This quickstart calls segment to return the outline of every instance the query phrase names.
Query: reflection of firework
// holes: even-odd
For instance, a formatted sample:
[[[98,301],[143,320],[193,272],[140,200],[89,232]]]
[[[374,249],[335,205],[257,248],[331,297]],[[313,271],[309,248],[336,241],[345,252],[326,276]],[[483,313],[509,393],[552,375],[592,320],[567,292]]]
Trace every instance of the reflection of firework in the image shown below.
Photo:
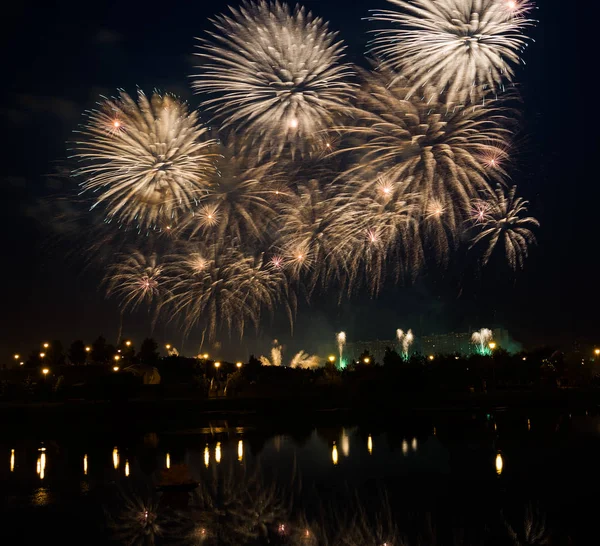
[[[192,208],[207,184],[207,176],[213,169],[211,156],[208,152],[212,142],[203,139],[206,129],[199,125],[196,112],[188,113],[186,105],[171,96],[154,94],[150,100],[140,91],[137,103],[123,91],[118,98],[104,100],[100,110],[90,112],[88,124],[81,130],[82,140],[75,143],[75,157],[85,164],[75,173],[84,177],[83,189],[97,193],[97,204],[103,203],[108,207],[107,214],[125,223],[146,226],[171,221]]]
[[[198,56],[202,59],[201,72],[194,76],[193,86],[197,91],[213,95],[203,103],[228,125],[242,127],[260,153],[277,154],[290,144],[293,151],[308,149],[322,150],[327,144],[325,130],[331,126],[337,114],[346,109],[353,87],[345,81],[351,72],[349,64],[338,64],[342,56],[343,46],[320,18],[315,18],[303,8],[297,6],[292,13],[286,4],[261,0],[256,3],[245,2],[239,9],[231,8],[231,15],[219,15],[213,21],[216,28],[210,33],[211,39],[202,40]]]
[[[502,187],[498,186],[495,191],[489,193],[489,198],[473,200],[472,210],[479,211],[475,220],[481,231],[473,239],[471,247],[484,240],[487,245],[482,261],[486,264],[498,243],[503,241],[506,256],[511,268],[523,267],[524,261],[528,254],[528,246],[536,241],[535,237],[530,228],[539,226],[539,222],[535,218],[524,216],[527,212],[528,202],[520,197],[516,197],[516,186],[513,186],[506,194]]]
[[[267,538],[270,530],[275,528],[278,522],[287,520],[289,509],[289,503],[284,492],[275,483],[267,484],[258,470],[249,475],[244,466],[231,469],[219,473],[214,466],[212,475],[203,481],[194,494],[193,510],[197,515],[194,534],[202,536],[208,544],[219,544],[238,545],[251,543],[260,537]]]
[[[411,79],[411,93],[419,93],[424,85],[434,86],[437,93],[443,94],[448,102],[463,104],[470,100],[477,100],[489,92],[501,89],[503,80],[511,81],[514,76],[512,65],[520,63],[520,53],[527,44],[527,39],[522,32],[534,22],[525,17],[533,5],[527,0],[441,0],[434,2],[427,0],[388,0],[403,11],[386,10],[375,14],[373,20],[399,24],[400,27],[378,31],[372,49],[375,54],[384,58],[388,64]]]

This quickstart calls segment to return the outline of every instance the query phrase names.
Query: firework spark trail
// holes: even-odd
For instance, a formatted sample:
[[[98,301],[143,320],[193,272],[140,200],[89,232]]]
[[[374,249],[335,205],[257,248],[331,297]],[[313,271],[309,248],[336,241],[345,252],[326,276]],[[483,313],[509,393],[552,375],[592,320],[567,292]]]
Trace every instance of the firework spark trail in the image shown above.
[[[300,351],[291,359],[290,364],[290,368],[303,368],[312,369],[320,367],[321,363],[320,358],[316,355],[310,355],[304,351]]]
[[[283,350],[283,346],[280,345],[277,339],[274,339],[270,354],[271,358],[270,359],[262,355],[259,359],[264,366],[276,366],[278,367],[282,365]]]
[[[216,241],[227,237],[252,243],[261,242],[265,237],[269,224],[275,220],[277,213],[276,204],[290,193],[285,183],[284,172],[273,162],[258,163],[239,151],[239,146],[235,141],[230,144],[222,144],[217,149],[216,171],[209,179],[206,191],[202,198],[202,208],[186,217],[179,227],[180,231],[193,237],[200,233],[205,237],[213,236]]]
[[[536,242],[535,236],[530,228],[539,226],[539,222],[533,217],[523,216],[527,213],[528,201],[516,196],[516,185],[507,192],[499,185],[494,192],[489,192],[487,199],[476,199],[473,203],[472,210],[474,214],[473,223],[482,230],[472,239],[471,248],[481,241],[485,241],[487,246],[482,259],[484,266],[488,262],[496,246],[503,240],[506,257],[510,266],[514,269],[523,267],[524,261],[528,254],[528,246]]]
[[[346,333],[342,331],[336,334],[336,340],[338,348],[339,356],[339,366],[343,368],[343,353],[344,347],[346,344]]]
[[[483,328],[482,329],[473,333],[471,337],[471,341],[476,345],[478,354],[483,355],[489,355],[491,352],[489,344],[493,337],[493,333],[491,329]]]
[[[488,179],[492,178],[500,182],[506,174],[500,166],[490,171],[484,158],[497,149],[506,149],[509,131],[506,125],[510,118],[505,110],[491,102],[484,106],[465,108],[450,108],[441,103],[415,96],[408,98],[406,83],[392,73],[385,70],[377,74],[362,72],[364,84],[359,95],[357,107],[354,112],[356,125],[340,128],[352,144],[343,151],[355,159],[355,164],[344,173],[343,178],[361,180],[364,188],[372,187],[373,192],[380,191],[382,176],[388,192],[385,196],[389,205],[395,202],[411,201],[410,194],[418,197],[423,234],[434,233],[430,238],[440,254],[447,252],[448,238],[455,239],[471,201],[478,191],[489,189]]]
[[[81,185],[84,192],[90,191],[97,195],[96,204],[106,205],[107,217],[142,227],[168,224],[193,208],[208,184],[208,175],[214,171],[211,149],[213,142],[205,138],[206,128],[199,124],[196,112],[188,113],[186,104],[169,95],[154,94],[149,100],[140,90],[136,101],[122,91],[117,98],[105,99],[100,108],[89,113],[87,124],[80,131],[81,139],[75,143],[75,158],[84,164],[74,172],[84,179]]]
[[[105,280],[108,286],[107,295],[113,295],[120,298],[122,309],[134,309],[142,303],[150,304],[155,303],[160,303],[160,298],[165,295],[162,285],[163,275],[163,267],[159,265],[157,255],[153,253],[147,257],[136,249],[129,253],[118,255],[116,261],[109,267]]]
[[[291,146],[291,153],[322,149],[326,141],[326,131],[346,108],[354,88],[347,80],[352,73],[351,65],[340,63],[344,48],[322,19],[314,17],[303,8],[297,7],[292,11],[285,3],[261,1],[255,3],[244,2],[239,9],[230,8],[231,14],[218,16],[213,19],[214,30],[209,32],[210,38],[200,40],[200,50],[197,54],[203,62],[200,73],[194,76],[193,87],[198,92],[212,95],[203,102],[205,107],[213,111],[226,127],[232,126],[250,136],[259,154],[279,155],[286,146]]]
[[[407,361],[410,356],[410,348],[414,340],[414,335],[411,329],[406,332],[400,329],[397,329],[396,334],[397,340],[401,347],[401,355],[403,360]]]
[[[421,93],[423,86],[428,86],[433,92],[429,96],[442,95],[445,102],[464,104],[470,101],[478,101],[489,93],[496,93],[504,88],[504,81],[511,82],[514,78],[513,65],[522,63],[520,55],[528,44],[528,39],[523,33],[536,22],[526,17],[534,5],[527,0],[400,0],[388,0],[402,11],[385,10],[375,13],[372,20],[396,26],[377,31],[371,49],[373,54],[384,59],[385,63],[411,80],[410,93]]]
[[[242,253],[231,240],[224,240],[218,243],[185,243],[177,254],[169,255],[164,271],[166,284],[169,290],[169,296],[165,300],[163,306],[169,309],[176,316],[182,317],[185,322],[185,331],[189,332],[196,324],[202,323],[206,326],[209,339],[214,340],[220,325],[226,325],[229,332],[235,330],[242,336],[248,321],[257,328],[263,311],[272,312],[276,305],[286,301],[287,282],[282,272],[275,269],[265,262],[262,255],[250,255]]]

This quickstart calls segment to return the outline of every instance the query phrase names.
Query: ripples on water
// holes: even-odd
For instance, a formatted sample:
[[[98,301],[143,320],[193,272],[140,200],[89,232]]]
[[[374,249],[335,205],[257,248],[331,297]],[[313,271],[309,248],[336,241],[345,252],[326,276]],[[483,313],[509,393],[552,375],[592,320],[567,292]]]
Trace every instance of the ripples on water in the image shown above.
[[[23,545],[44,538],[60,538],[63,544],[287,544],[356,546],[459,545],[576,544],[575,537],[595,532],[592,516],[600,506],[595,495],[600,481],[597,461],[600,454],[599,418],[594,415],[520,415],[505,413],[407,419],[392,425],[363,424],[270,431],[263,422],[244,427],[222,422],[193,430],[97,437],[87,432],[62,437],[1,439],[0,447],[7,463],[0,470],[3,494],[2,511],[8,522],[1,529],[8,538],[18,528]]]

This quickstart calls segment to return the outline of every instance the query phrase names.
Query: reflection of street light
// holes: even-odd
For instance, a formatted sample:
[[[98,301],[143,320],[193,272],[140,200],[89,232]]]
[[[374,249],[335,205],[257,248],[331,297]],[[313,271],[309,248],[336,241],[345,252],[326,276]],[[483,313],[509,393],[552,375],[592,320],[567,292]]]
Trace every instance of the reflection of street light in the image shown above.
[[[237,362],[236,365],[237,368],[241,368],[242,366],[242,362]]]
[[[218,361],[217,360],[214,364],[215,368],[217,368],[218,369],[221,365],[222,364]]]

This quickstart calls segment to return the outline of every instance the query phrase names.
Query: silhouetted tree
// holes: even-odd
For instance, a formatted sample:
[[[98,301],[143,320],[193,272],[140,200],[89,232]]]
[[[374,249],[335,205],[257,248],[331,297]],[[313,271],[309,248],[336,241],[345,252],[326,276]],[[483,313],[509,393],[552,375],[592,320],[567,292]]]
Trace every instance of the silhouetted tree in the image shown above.
[[[384,354],[383,361],[384,366],[400,366],[403,364],[403,360],[401,356],[394,350],[388,347],[387,347]]]
[[[46,351],[46,356],[44,360],[49,365],[53,367],[59,366],[65,364],[65,358],[64,349],[62,344],[60,340],[53,340]]]
[[[99,336],[96,340],[92,345],[91,357],[94,362],[100,364],[104,364],[109,362],[113,358],[116,353],[116,349],[111,345],[107,344],[106,340],[103,336]]]
[[[71,345],[68,352],[68,357],[71,363],[75,365],[82,365],[85,363],[87,356],[85,349],[85,343],[81,340],[74,340]]]
[[[155,366],[158,362],[159,358],[158,345],[154,339],[150,338],[146,338],[142,343],[138,356],[141,364],[148,366]]]

